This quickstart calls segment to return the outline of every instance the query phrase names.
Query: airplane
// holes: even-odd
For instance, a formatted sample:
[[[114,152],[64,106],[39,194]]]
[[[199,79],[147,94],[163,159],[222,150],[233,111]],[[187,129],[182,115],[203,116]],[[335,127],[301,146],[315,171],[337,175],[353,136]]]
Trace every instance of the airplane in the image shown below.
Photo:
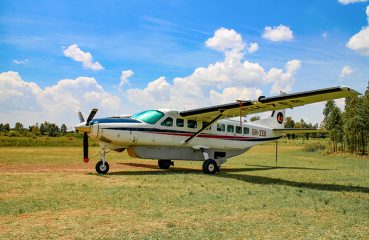
[[[129,116],[122,116],[93,119],[98,109],[92,109],[86,121],[79,110],[78,115],[81,122],[74,128],[79,132],[83,132],[83,160],[88,163],[88,137],[98,142],[101,149],[100,154],[101,160],[97,162],[95,169],[98,174],[106,174],[109,170],[109,165],[105,157],[107,148],[118,152],[126,150],[131,157],[158,160],[158,168],[167,169],[174,165],[173,160],[203,161],[202,169],[205,174],[214,174],[220,171],[220,167],[230,158],[246,152],[253,146],[271,141],[275,141],[290,133],[304,133],[317,131],[317,129],[285,129],[285,109],[323,101],[359,95],[358,92],[348,87],[339,87],[328,88],[289,94],[282,93],[278,96],[267,97],[261,96],[254,100],[237,100],[231,103],[180,111],[160,109],[148,110]],[[272,111],[269,117],[251,122],[243,122],[242,117],[248,115],[268,111]],[[235,116],[241,120],[234,120]]]

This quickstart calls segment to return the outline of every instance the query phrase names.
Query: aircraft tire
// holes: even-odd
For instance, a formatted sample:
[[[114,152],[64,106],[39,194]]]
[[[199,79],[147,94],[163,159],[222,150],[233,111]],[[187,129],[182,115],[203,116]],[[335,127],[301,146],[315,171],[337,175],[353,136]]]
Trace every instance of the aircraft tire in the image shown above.
[[[162,160],[158,160],[158,165],[160,169],[169,169],[172,164],[172,161],[170,160],[164,160],[160,159]]]
[[[219,168],[215,160],[211,159],[208,159],[204,161],[203,166],[203,172],[206,174],[214,174],[219,171]]]
[[[97,162],[97,163],[95,167],[97,173],[100,174],[104,174],[108,173],[109,169],[109,165],[108,162],[105,162],[105,166],[104,166],[102,161],[101,161]]]

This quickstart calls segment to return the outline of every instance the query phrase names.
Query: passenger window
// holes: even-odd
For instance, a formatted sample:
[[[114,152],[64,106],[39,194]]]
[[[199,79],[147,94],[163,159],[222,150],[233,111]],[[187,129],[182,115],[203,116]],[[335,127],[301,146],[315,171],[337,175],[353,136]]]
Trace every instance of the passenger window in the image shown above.
[[[219,131],[224,132],[225,130],[225,124],[218,123],[217,126],[217,131]]]
[[[184,119],[181,119],[177,118],[176,121],[176,126],[179,127],[184,127]]]
[[[187,123],[187,127],[190,128],[197,128],[197,121],[193,120],[188,120]]]
[[[161,124],[162,126],[171,127],[173,126],[173,118],[169,117],[165,119]]]
[[[244,127],[243,130],[243,134],[249,134],[249,128],[248,127]]]
[[[227,132],[233,133],[234,131],[234,126],[232,125],[227,125]]]
[[[238,134],[242,134],[242,128],[240,126],[236,126],[236,133]]]
[[[202,127],[204,127],[208,125],[210,123],[206,122],[202,122]],[[210,125],[205,129],[207,130],[211,130],[211,125]]]

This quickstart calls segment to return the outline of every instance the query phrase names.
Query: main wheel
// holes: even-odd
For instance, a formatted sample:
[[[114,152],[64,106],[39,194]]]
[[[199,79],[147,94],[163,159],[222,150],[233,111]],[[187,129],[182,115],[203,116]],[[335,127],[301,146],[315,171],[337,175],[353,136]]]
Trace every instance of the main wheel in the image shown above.
[[[99,161],[99,163],[98,161],[95,168],[97,173],[101,174],[105,174],[108,173],[109,169],[109,165],[108,162],[105,161],[105,164],[103,164],[103,161]]]
[[[158,164],[159,168],[164,169],[169,169],[171,165],[173,165],[172,161],[170,160],[158,160]]]
[[[219,168],[215,160],[211,159],[208,159],[204,161],[203,166],[203,172],[206,174],[214,174],[219,171]]]

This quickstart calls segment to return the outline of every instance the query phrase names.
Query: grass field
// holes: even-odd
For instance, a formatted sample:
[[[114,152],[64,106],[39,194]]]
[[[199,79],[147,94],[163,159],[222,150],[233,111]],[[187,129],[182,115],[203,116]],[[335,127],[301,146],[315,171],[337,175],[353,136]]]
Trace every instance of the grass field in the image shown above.
[[[82,162],[82,149],[77,147],[0,147],[0,239],[95,239],[99,238],[108,239],[120,238],[125,239],[272,239],[369,239],[369,159],[346,156],[323,156],[317,153],[309,153],[301,150],[302,146],[295,146],[290,144],[279,144],[279,154],[278,167],[275,167],[274,145],[264,145],[255,147],[245,154],[230,160],[222,167],[221,173],[214,176],[204,175],[201,171],[201,162],[176,162],[175,167],[167,171],[158,170],[156,161],[140,160],[127,157],[126,153],[119,153],[110,152],[107,159],[112,169],[108,175],[102,176],[95,174],[94,167],[97,157],[87,164]],[[91,148],[90,156],[98,153],[98,148]]]

